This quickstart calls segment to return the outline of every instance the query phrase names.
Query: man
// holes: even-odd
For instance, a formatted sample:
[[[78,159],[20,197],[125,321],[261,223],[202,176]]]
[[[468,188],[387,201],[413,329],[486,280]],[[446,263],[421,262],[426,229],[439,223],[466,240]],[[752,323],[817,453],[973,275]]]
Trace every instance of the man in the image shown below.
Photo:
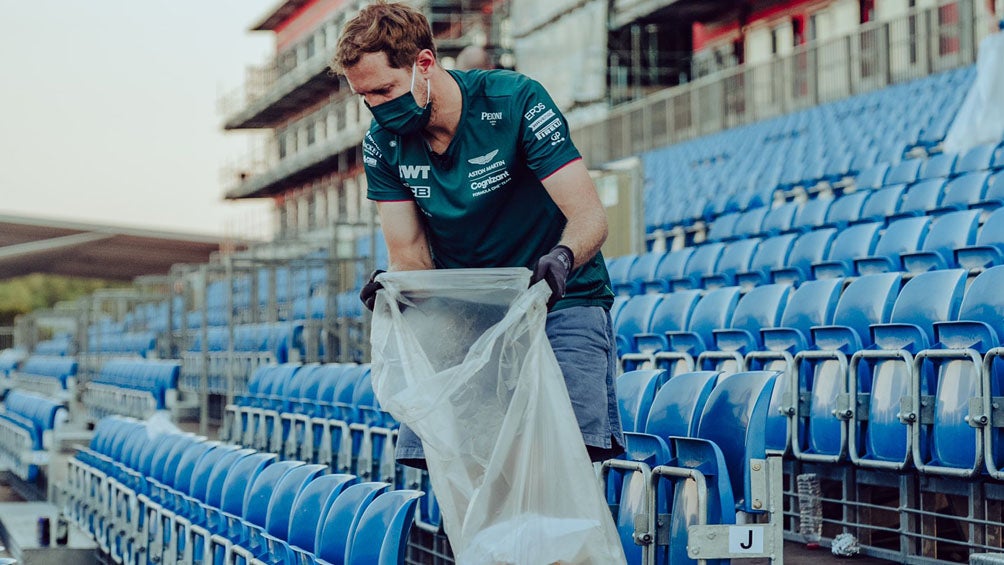
[[[369,107],[375,120],[363,142],[363,153],[369,199],[376,201],[392,270],[526,266],[533,271],[533,282],[544,281],[551,287],[546,332],[562,371],[589,455],[597,462],[622,453],[623,440],[614,389],[615,347],[609,312],[613,297],[600,248],[607,235],[606,216],[590,176],[571,140],[563,115],[540,84],[512,71],[447,71],[439,65],[429,24],[421,13],[404,4],[377,2],[363,9],[343,29],[332,65]],[[404,465],[425,466],[421,442],[409,429],[401,428],[396,456]],[[378,288],[373,275],[359,296],[371,311]]]

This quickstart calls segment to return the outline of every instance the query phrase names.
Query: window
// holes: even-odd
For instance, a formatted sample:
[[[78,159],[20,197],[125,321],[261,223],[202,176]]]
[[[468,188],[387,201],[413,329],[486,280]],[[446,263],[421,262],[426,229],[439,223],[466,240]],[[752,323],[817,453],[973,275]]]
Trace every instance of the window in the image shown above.
[[[875,20],[875,0],[859,0],[860,23],[864,24]]]

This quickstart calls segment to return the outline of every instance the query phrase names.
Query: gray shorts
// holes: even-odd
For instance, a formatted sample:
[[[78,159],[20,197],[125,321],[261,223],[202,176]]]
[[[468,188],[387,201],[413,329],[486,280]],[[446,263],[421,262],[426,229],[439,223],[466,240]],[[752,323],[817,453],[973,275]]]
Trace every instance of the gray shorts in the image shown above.
[[[609,312],[603,308],[582,306],[563,309],[547,314],[546,333],[563,374],[574,412],[592,461],[602,461],[616,456],[623,452],[624,443],[615,391],[616,349]],[[422,441],[408,427],[401,424],[396,447],[396,458],[401,464],[425,469]]]

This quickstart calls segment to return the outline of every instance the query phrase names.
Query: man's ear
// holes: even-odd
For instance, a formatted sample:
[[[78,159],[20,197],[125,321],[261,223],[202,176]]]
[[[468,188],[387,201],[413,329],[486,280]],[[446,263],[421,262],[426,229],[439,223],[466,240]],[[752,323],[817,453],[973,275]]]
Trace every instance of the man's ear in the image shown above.
[[[424,49],[419,52],[416,61],[417,68],[423,75],[427,75],[432,69],[436,62],[435,54],[429,49]]]

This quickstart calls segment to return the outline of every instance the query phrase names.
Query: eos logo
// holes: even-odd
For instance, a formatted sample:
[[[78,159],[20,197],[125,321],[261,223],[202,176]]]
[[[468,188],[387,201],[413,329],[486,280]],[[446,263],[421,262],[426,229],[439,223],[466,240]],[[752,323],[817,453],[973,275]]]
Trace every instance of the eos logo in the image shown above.
[[[529,110],[523,115],[526,120],[530,120],[536,115],[545,109],[547,107],[542,103],[537,103],[534,107]]]

